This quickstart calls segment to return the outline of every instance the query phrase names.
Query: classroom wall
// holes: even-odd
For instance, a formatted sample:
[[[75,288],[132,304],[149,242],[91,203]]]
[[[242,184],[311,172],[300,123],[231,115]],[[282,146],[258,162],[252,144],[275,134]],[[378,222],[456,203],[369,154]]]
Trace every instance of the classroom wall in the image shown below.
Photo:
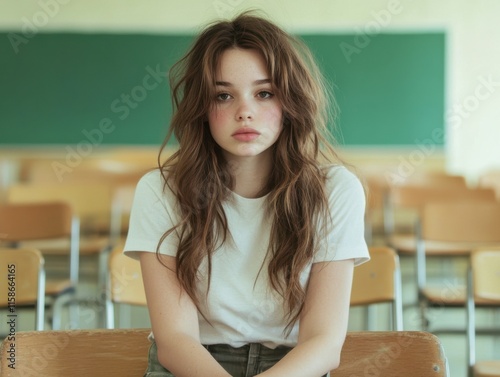
[[[140,2],[125,0],[28,0],[21,2],[7,2],[0,5],[0,29],[17,32],[34,38],[38,32],[59,31],[120,32],[128,31],[137,32],[197,32],[201,25],[221,16],[229,16],[241,10],[251,8],[261,9],[274,20],[290,31],[298,32],[343,31],[359,33],[367,42],[376,37],[378,32],[425,31],[445,30],[447,34],[447,61],[445,121],[446,133],[445,148],[446,164],[450,172],[465,175],[473,181],[483,170],[500,166],[500,149],[497,144],[500,139],[500,46],[500,29],[497,25],[500,12],[500,2],[496,0],[478,0],[474,2],[467,0],[352,0],[348,2],[339,0],[281,0],[269,1],[247,0],[185,0],[181,1],[161,0],[144,0]],[[431,133],[427,139],[415,141],[415,145],[404,149],[398,159],[418,167],[422,159],[431,159],[441,151],[434,144],[436,136]]]

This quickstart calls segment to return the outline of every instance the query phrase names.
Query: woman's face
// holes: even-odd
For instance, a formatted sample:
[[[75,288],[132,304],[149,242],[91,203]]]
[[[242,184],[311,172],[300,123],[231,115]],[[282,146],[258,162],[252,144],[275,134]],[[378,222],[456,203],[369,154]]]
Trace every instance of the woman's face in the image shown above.
[[[277,141],[282,129],[282,110],[281,105],[272,89],[271,80],[266,68],[264,59],[257,50],[232,48],[227,50],[222,54],[216,74],[216,94],[215,103],[208,115],[209,126],[213,138],[222,149],[226,158],[259,156],[271,158],[271,146]]]

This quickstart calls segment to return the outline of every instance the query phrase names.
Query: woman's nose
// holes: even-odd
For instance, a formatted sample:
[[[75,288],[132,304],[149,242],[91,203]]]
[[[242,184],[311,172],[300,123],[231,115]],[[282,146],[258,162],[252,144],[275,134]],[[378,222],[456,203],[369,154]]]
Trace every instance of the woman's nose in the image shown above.
[[[235,115],[236,116],[236,120],[240,121],[249,120],[253,119],[253,112],[249,104],[244,101],[242,101],[239,105],[239,106]]]

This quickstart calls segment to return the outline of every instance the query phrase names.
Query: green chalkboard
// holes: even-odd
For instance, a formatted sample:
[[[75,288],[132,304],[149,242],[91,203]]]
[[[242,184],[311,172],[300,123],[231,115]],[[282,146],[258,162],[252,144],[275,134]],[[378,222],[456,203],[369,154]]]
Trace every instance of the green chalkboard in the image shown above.
[[[86,140],[96,144],[159,144],[167,132],[171,111],[167,72],[169,67],[185,52],[192,40],[192,35],[101,34],[45,33],[38,34],[13,47],[13,35],[3,31],[0,35],[0,145],[27,144],[76,144]],[[315,55],[327,78],[331,81],[340,110],[337,134],[341,143],[352,145],[408,145],[429,137],[435,129],[444,129],[444,97],[445,33],[418,33],[413,34],[381,34],[361,37],[354,34],[323,34],[302,36]]]

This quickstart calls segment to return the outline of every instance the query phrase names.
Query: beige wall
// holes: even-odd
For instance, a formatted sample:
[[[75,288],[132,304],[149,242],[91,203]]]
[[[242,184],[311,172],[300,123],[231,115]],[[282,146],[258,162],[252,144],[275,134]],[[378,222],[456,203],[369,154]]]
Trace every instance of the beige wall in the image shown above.
[[[251,8],[261,9],[274,20],[289,30],[298,32],[313,31],[346,31],[362,33],[373,28],[389,32],[393,31],[446,30],[448,37],[446,99],[446,122],[448,134],[445,150],[446,166],[450,172],[467,175],[472,181],[484,170],[495,167],[500,168],[500,69],[500,29],[498,25],[500,17],[500,1],[496,0],[382,0],[287,0],[264,1],[254,0],[145,0],[139,1],[123,0],[26,0],[24,1],[0,1],[0,29],[24,32],[28,23],[34,24],[38,32],[64,30],[95,31],[143,31],[152,32],[175,31],[196,31],[204,24],[220,16],[229,16],[241,10]],[[394,163],[404,160],[411,162],[411,156],[422,149],[416,144],[410,148],[396,149]],[[429,160],[440,154],[440,150],[430,151]]]

